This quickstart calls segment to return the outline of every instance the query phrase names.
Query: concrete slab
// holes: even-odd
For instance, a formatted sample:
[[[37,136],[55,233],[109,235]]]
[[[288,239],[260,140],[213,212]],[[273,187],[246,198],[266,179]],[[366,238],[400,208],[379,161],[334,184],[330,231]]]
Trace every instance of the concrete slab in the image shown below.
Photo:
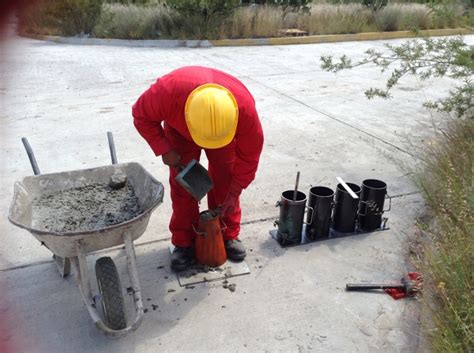
[[[250,273],[250,269],[245,261],[235,262],[228,260],[225,263],[218,267],[214,268],[206,267],[196,264],[177,274],[178,281],[180,286],[184,287],[201,283],[229,279],[236,276],[245,275]],[[175,247],[171,244],[168,248],[171,255]]]
[[[224,286],[223,280],[182,287],[169,267],[168,241],[161,241],[140,245],[136,247],[138,271],[146,312],[141,326],[137,331],[119,340],[111,340],[104,337],[95,329],[82,302],[73,278],[60,279],[53,262],[0,272],[0,286],[4,298],[0,303],[3,323],[15,323],[0,333],[0,341],[10,343],[16,352],[117,352],[194,351],[233,351],[252,352],[256,351],[351,352],[416,352],[419,332],[417,302],[412,300],[394,300],[386,294],[345,292],[345,283],[366,280],[380,281],[398,278],[410,268],[403,259],[407,238],[413,227],[407,221],[407,216],[415,214],[423,205],[418,195],[395,198],[391,230],[342,239],[336,239],[283,249],[266,234],[272,226],[271,220],[243,226],[242,237],[248,248],[247,263],[252,271],[249,275],[230,278],[227,283],[236,285],[234,293]],[[93,269],[95,259],[102,256],[110,256],[117,262],[124,288],[128,286],[123,249],[88,256],[89,269]]]
[[[1,50],[1,88],[0,191],[4,197],[0,200],[2,246],[0,253],[0,314],[9,327],[1,333],[0,340],[23,352],[146,352],[159,350],[180,351],[200,350],[205,351],[315,351],[326,352],[415,351],[418,342],[417,305],[415,301],[395,301],[387,296],[343,292],[345,283],[367,280],[397,279],[410,268],[405,259],[407,238],[413,230],[414,217],[422,204],[404,169],[400,165],[414,165],[412,142],[416,146],[441,118],[421,108],[426,92],[436,94],[452,84],[448,79],[415,86],[420,93],[399,91],[393,100],[367,102],[358,89],[379,82],[382,77],[375,71],[359,67],[346,76],[323,73],[319,70],[319,54],[361,56],[365,49],[382,46],[385,41],[293,46],[191,49],[138,48],[66,45],[13,37]],[[235,74],[245,82],[256,99],[266,137],[258,178],[242,196],[243,218],[242,238],[251,249],[247,261],[252,274],[233,278],[237,291],[231,292],[215,282],[196,285],[192,290],[180,286],[168,266],[167,247],[170,241],[167,226],[171,211],[167,185],[168,172],[134,129],[130,112],[133,101],[159,76],[175,68],[188,64],[212,66]],[[153,214],[146,232],[137,242],[139,275],[148,311],[138,332],[118,341],[111,341],[101,336],[92,325],[73,281],[58,278],[50,253],[29,234],[11,225],[6,219],[15,181],[32,172],[20,141],[21,136],[29,137],[42,173],[98,166],[110,163],[106,135],[110,129],[114,134],[119,162],[137,161],[166,185],[165,201]],[[396,196],[390,218],[390,229],[381,236],[365,235],[347,239],[336,239],[284,250],[267,235],[277,215],[274,205],[282,192],[293,188],[294,175],[301,170],[300,191],[308,191],[311,185],[337,186],[336,175],[356,184],[369,177],[385,180],[390,195]],[[121,250],[109,253],[121,263],[123,258]],[[474,36],[466,36],[468,43],[474,42]]]

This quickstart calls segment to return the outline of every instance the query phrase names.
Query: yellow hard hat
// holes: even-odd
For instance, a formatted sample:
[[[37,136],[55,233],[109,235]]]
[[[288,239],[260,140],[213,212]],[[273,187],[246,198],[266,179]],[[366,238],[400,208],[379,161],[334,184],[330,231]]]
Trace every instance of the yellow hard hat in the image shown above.
[[[211,149],[215,149],[223,147],[230,143],[234,138],[238,121],[238,106],[235,98],[229,90],[220,85],[211,83],[202,85],[193,90],[187,99],[185,106],[185,118],[188,129],[194,142],[201,147]]]

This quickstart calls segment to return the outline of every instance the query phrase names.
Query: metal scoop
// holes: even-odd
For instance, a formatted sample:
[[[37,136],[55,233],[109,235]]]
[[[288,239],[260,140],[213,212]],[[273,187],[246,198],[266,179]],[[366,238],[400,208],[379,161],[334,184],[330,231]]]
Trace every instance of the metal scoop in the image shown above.
[[[212,189],[213,185],[212,181],[207,171],[197,160],[193,159],[185,166],[181,167],[181,171],[179,173],[175,178],[176,181],[198,201],[199,201]]]

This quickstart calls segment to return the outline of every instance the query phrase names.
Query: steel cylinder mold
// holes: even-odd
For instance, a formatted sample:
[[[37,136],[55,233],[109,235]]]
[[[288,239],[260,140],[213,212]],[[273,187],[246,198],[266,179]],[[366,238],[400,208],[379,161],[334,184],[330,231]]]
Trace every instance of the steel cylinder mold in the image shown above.
[[[387,187],[386,183],[380,180],[372,179],[367,179],[363,181],[359,205],[358,216],[358,226],[361,230],[368,231],[372,231],[380,228],[381,226],[383,213],[389,210],[384,210],[384,203],[387,196]]]
[[[282,193],[280,201],[277,202],[277,206],[280,208],[279,216],[279,220],[274,223],[278,226],[277,239],[282,245],[291,245],[300,244],[302,240],[302,231],[306,206],[307,197],[303,192],[297,191],[295,196],[295,190],[287,190]]]
[[[334,202],[334,191],[328,187],[320,186],[315,186],[310,189],[309,193],[308,206],[312,211],[307,213],[306,237],[311,240],[329,237],[330,233],[331,219]]]
[[[358,212],[359,198],[353,198],[346,190],[342,184],[338,184],[336,189],[335,200],[335,207],[333,219],[332,224],[333,229],[336,231],[345,233],[354,232],[356,227],[357,214]],[[347,183],[348,187],[359,197],[362,189],[357,185],[353,183]]]

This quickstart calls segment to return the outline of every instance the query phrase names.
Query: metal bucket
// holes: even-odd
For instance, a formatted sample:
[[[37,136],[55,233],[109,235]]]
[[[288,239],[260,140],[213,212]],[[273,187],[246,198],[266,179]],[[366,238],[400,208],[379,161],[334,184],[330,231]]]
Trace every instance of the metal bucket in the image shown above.
[[[382,220],[382,216],[385,211],[389,211],[391,207],[391,202],[388,210],[384,210],[384,201],[387,196],[387,187],[386,183],[380,180],[372,179],[363,180],[358,215],[358,227],[366,231],[372,231],[381,227]]]
[[[319,238],[324,238],[329,236],[331,221],[331,215],[333,206],[334,192],[332,189],[321,186],[317,186],[310,189],[309,194],[308,206],[313,209],[313,212],[307,214],[307,218],[306,237],[311,240],[315,240]]]
[[[335,200],[335,209],[333,219],[333,229],[337,231],[346,233],[355,231],[356,222],[358,209],[359,199],[354,199],[345,189],[342,184],[338,184],[336,189]],[[358,185],[351,183],[346,183],[357,196],[360,196],[361,189]]]
[[[304,217],[306,206],[307,196],[302,192],[298,191],[294,202],[294,190],[287,190],[282,193],[281,200],[277,202],[276,206],[280,208],[279,220],[274,223],[278,226],[277,239],[282,245],[289,245],[300,244],[302,240],[302,229],[304,221]]]

